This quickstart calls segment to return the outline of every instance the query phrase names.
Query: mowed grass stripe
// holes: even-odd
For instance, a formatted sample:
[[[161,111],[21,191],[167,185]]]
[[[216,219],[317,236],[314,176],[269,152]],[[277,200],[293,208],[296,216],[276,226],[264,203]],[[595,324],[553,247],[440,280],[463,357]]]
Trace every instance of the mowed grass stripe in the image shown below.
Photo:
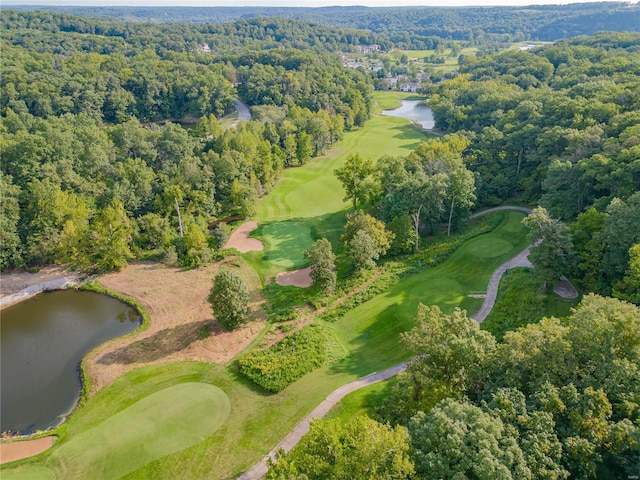
[[[350,311],[337,324],[338,335],[352,353],[347,366],[357,373],[367,369],[371,371],[380,370],[408,358],[409,354],[399,340],[399,335],[412,327],[418,304],[437,305],[445,312],[450,312],[456,307],[464,308],[474,303],[468,301],[468,293],[485,290],[492,273],[500,265],[524,249],[527,244],[526,229],[520,222],[525,215],[521,212],[510,211],[499,214],[504,217],[500,225],[491,232],[472,239],[459,248],[442,264],[407,277],[384,293],[379,295]],[[514,232],[513,224],[519,225],[519,231]]]
[[[201,442],[214,433],[226,420],[230,411],[230,400],[220,388],[205,383],[182,383],[149,395],[94,427],[85,431],[60,447],[52,454],[46,465],[55,472],[57,478],[74,479],[87,479],[91,478],[107,480],[120,478],[156,460]]]
[[[381,294],[362,304],[336,323],[341,342],[348,347],[349,356],[338,362],[313,371],[278,394],[267,394],[239,375],[234,367],[193,362],[180,362],[137,369],[123,376],[91,398],[71,418],[67,427],[67,441],[73,441],[89,429],[149,394],[161,390],[173,382],[203,382],[217,384],[231,399],[232,413],[222,427],[202,442],[149,463],[128,475],[126,480],[146,480],[150,478],[192,479],[197,478],[223,479],[232,478],[255,463],[289,433],[293,427],[333,390],[363,375],[386,368],[407,358],[410,354],[399,340],[400,333],[412,327],[418,301],[431,305],[436,303],[447,312],[457,305],[466,306],[470,300],[465,296],[469,288],[479,290],[485,289],[490,275],[497,266],[524,248],[526,231],[520,223],[522,215],[515,212],[497,212],[504,220],[491,232],[468,241],[440,265],[405,278],[388,292]],[[513,250],[503,256],[487,259],[478,266],[463,263],[478,261],[472,252],[473,243],[487,239],[507,239],[513,246]],[[3,476],[19,470],[10,469],[2,472]],[[39,460],[29,464],[35,466],[43,462]],[[86,478],[101,478],[100,473]],[[24,477],[5,477],[11,480]]]
[[[412,127],[407,120],[392,117],[376,116],[368,121],[365,126],[345,134],[344,139],[331,148],[326,155],[309,161],[306,165],[285,170],[274,189],[259,202],[257,209],[256,220],[262,224],[287,221],[294,219],[298,221],[283,224],[283,228],[272,226],[286,236],[295,235],[302,235],[305,239],[313,237],[312,232],[334,231],[333,224],[323,225],[324,220],[333,220],[332,216],[348,210],[351,202],[344,201],[344,191],[333,171],[343,165],[348,156],[356,153],[376,161],[381,157],[387,155],[406,155],[433,135]],[[283,264],[301,266],[301,253],[289,248],[286,252],[289,258],[283,259],[279,251],[272,256],[267,244],[266,263],[273,257],[280,262],[269,266],[254,266],[261,272],[273,270],[280,271]],[[332,235],[332,241],[336,241],[340,235]],[[269,245],[270,240],[264,237],[260,237]],[[304,234],[300,228],[307,229]],[[287,227],[293,228],[289,233]]]
[[[349,204],[343,201],[344,193],[340,183],[332,171],[342,166],[349,155],[357,153],[374,161],[385,155],[405,155],[409,153],[422,142],[433,136],[428,133],[421,131],[411,126],[407,120],[392,117],[376,116],[368,121],[366,125],[356,130],[346,133],[344,139],[331,148],[324,156],[309,161],[306,165],[285,170],[275,188],[259,202],[256,218],[259,222],[265,221],[283,220],[295,217],[314,217],[337,212],[347,208]],[[275,205],[285,206],[279,210]]]

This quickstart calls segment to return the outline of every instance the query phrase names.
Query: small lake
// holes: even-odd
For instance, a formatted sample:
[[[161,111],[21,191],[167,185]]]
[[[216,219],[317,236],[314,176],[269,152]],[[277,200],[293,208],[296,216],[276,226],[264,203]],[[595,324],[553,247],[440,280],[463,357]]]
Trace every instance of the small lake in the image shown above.
[[[399,108],[391,110],[386,110],[382,111],[382,115],[407,119],[411,121],[416,121],[424,129],[430,130],[435,127],[435,123],[431,109],[427,106],[423,104],[421,100],[401,100],[402,105]]]
[[[2,430],[26,434],[58,425],[76,405],[81,391],[80,372],[80,362],[89,351],[108,340],[130,333],[140,326],[141,319],[137,311],[125,303],[107,296],[85,291],[65,290],[41,294],[21,303],[5,309],[1,312],[0,329],[1,391],[0,406]]]

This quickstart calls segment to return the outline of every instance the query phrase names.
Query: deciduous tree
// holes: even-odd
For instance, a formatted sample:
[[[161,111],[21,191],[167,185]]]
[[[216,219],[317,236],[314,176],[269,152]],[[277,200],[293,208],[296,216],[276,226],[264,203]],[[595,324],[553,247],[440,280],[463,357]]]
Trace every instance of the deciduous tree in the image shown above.
[[[310,275],[313,280],[315,285],[326,295],[331,294],[335,289],[336,283],[335,260],[335,256],[332,251],[331,244],[327,239],[323,238],[316,241],[311,248],[305,250],[304,255],[309,262],[310,268]]]
[[[249,292],[243,280],[236,274],[230,270],[223,270],[214,277],[213,284],[208,300],[212,307],[214,315],[223,326],[229,330],[233,330],[241,324],[246,321],[248,313],[249,296]]]
[[[358,154],[350,154],[347,158],[343,167],[335,170],[335,174],[341,182],[346,194],[344,200],[351,200],[355,211],[358,201],[363,202],[365,190],[363,187],[368,176],[373,173],[373,164],[371,160],[363,158]]]
[[[288,453],[279,453],[276,464],[271,466],[266,478],[273,480],[293,478],[306,478],[310,480],[342,479],[363,480],[377,479],[386,480],[408,478],[414,471],[409,455],[409,441],[406,428],[399,426],[394,428],[379,423],[366,416],[358,416],[344,425],[338,420],[323,421],[318,419],[312,423],[308,434],[303,437],[299,444]]]

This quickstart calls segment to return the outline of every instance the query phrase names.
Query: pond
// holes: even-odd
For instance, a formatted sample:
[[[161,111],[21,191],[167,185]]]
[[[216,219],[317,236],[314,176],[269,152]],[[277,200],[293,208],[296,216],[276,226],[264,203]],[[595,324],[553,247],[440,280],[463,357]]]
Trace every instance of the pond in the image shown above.
[[[77,403],[81,392],[80,363],[83,357],[95,347],[110,339],[132,332],[142,324],[139,313],[127,304],[107,296],[85,291],[65,290],[45,293],[2,311],[0,323],[1,391],[0,405],[2,430],[27,434],[55,426],[63,421]]]
[[[430,130],[435,127],[435,123],[431,109],[427,106],[423,104],[421,100],[401,100],[402,105],[398,109],[388,110],[381,111],[383,115],[408,119],[408,120],[417,122],[423,129]]]

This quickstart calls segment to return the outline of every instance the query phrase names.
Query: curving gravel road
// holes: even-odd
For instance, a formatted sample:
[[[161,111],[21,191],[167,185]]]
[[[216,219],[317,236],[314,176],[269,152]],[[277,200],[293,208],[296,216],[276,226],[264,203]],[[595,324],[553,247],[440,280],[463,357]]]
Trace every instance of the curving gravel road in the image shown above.
[[[308,415],[300,422],[288,436],[274,448],[259,462],[239,476],[236,480],[259,480],[267,473],[268,469],[267,463],[269,459],[274,459],[277,452],[281,449],[287,452],[291,450],[309,430],[310,423],[314,419],[323,418],[333,406],[348,394],[361,388],[374,384],[392,377],[406,370],[408,362],[403,362],[381,372],[374,372],[355,381],[342,386],[332,392]],[[534,267],[527,258],[530,250],[530,246],[495,270],[489,282],[485,300],[481,308],[473,318],[480,323],[484,320],[494,306],[500,279],[506,270],[517,267]],[[496,211],[509,210],[516,210],[531,213],[531,208],[503,206],[477,212],[468,218],[473,218]]]

